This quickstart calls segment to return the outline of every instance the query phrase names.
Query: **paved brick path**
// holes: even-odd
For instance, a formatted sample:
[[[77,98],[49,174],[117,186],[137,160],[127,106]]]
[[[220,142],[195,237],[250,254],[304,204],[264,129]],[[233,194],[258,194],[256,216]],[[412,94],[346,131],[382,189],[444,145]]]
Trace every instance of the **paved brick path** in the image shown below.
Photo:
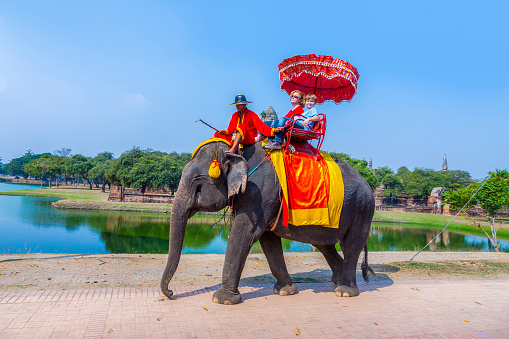
[[[299,293],[293,296],[281,297],[272,294],[272,284],[242,286],[243,303],[233,306],[216,305],[211,301],[213,292],[218,286],[209,287],[189,286],[174,289],[176,301],[163,298],[158,288],[135,288],[43,291],[10,293],[0,291],[0,338],[93,338],[110,337],[133,338],[265,338],[296,338],[296,333],[305,338],[316,337],[395,338],[409,337],[424,338],[509,338],[509,280],[478,280],[438,281],[425,280],[397,282],[388,281],[360,284],[361,296],[354,298],[336,298],[330,283],[298,283]]]

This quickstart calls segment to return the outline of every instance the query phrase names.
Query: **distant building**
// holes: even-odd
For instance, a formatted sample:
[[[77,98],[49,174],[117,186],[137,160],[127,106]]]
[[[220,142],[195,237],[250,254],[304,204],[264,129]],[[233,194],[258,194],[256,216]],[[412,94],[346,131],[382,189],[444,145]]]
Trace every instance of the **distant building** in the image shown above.
[[[277,119],[278,119],[277,113],[275,111],[270,105],[268,108],[264,110],[261,114],[261,120],[264,122],[271,122]]]
[[[442,171],[448,171],[447,160],[446,154],[444,154],[443,157]]]

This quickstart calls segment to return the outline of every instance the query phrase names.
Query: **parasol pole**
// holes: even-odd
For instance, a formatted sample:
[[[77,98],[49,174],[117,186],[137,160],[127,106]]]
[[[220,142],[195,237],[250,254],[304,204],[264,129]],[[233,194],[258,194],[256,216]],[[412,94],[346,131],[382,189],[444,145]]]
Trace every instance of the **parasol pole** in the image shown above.
[[[217,132],[219,132],[219,130],[218,130],[205,122],[201,119],[198,120],[194,122],[196,122],[200,121],[201,122],[204,124]]]

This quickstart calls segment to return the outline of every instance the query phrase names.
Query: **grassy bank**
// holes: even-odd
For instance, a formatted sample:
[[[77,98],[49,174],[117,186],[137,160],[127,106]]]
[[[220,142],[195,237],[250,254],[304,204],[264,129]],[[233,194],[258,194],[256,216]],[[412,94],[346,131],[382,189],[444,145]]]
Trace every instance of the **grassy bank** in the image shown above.
[[[168,213],[171,209],[171,205],[167,204],[155,204],[111,202],[107,200],[109,192],[103,193],[100,188],[93,188],[91,191],[88,186],[81,186],[75,187],[70,185],[57,187],[38,189],[32,189],[0,192],[0,195],[27,196],[55,198],[62,199],[53,203],[53,207],[58,208],[83,209],[102,210],[130,211],[137,212],[162,213]]]
[[[171,210],[171,204],[128,203],[120,202],[111,202],[107,201],[109,192],[103,193],[100,188],[93,188],[91,191],[88,186],[61,186],[50,188],[21,190],[13,191],[0,191],[0,195],[29,196],[45,197],[63,199],[57,201],[52,205],[57,208],[128,211],[150,213],[169,213]],[[419,227],[442,228],[452,219],[453,216],[416,213],[392,212],[375,212],[373,219],[374,222],[414,224]],[[449,229],[453,229],[459,231],[481,233],[466,217],[459,216],[449,225]],[[505,238],[509,238],[509,226],[507,221],[498,232],[498,235]],[[487,231],[488,228],[487,219],[477,218],[476,221],[480,222]]]
[[[443,228],[450,222],[453,216],[449,215],[440,215],[419,213],[397,212],[375,212],[372,222],[398,223],[413,224],[417,225],[421,228]],[[482,231],[475,227],[471,220],[464,216],[458,216],[449,224],[448,229],[462,232],[477,233],[484,235]],[[509,236],[509,225],[506,220],[505,222],[498,231],[497,235],[501,237],[508,238]],[[480,223],[483,228],[487,231],[489,230],[489,224],[486,218],[473,218],[476,222]]]
[[[60,199],[51,205],[56,208],[69,209],[83,209],[94,210],[117,211],[124,211],[148,213],[153,213],[158,214],[171,212],[171,204],[151,203],[136,203],[114,202],[108,201],[109,192],[104,193],[98,188],[89,189],[89,186],[81,186],[75,187],[71,185],[67,186],[54,187],[50,188],[18,190],[14,191],[0,191],[0,195],[21,196],[43,197]],[[196,218],[210,218],[210,215],[215,213],[202,213],[201,215],[197,215]]]

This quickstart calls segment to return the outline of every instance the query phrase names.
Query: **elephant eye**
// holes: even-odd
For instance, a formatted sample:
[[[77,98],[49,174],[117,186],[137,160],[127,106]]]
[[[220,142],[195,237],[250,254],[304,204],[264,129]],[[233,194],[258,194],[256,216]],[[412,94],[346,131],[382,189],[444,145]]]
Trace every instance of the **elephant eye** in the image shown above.
[[[196,195],[200,195],[201,194],[201,190],[202,186],[200,183],[198,186],[197,184],[196,191]]]

